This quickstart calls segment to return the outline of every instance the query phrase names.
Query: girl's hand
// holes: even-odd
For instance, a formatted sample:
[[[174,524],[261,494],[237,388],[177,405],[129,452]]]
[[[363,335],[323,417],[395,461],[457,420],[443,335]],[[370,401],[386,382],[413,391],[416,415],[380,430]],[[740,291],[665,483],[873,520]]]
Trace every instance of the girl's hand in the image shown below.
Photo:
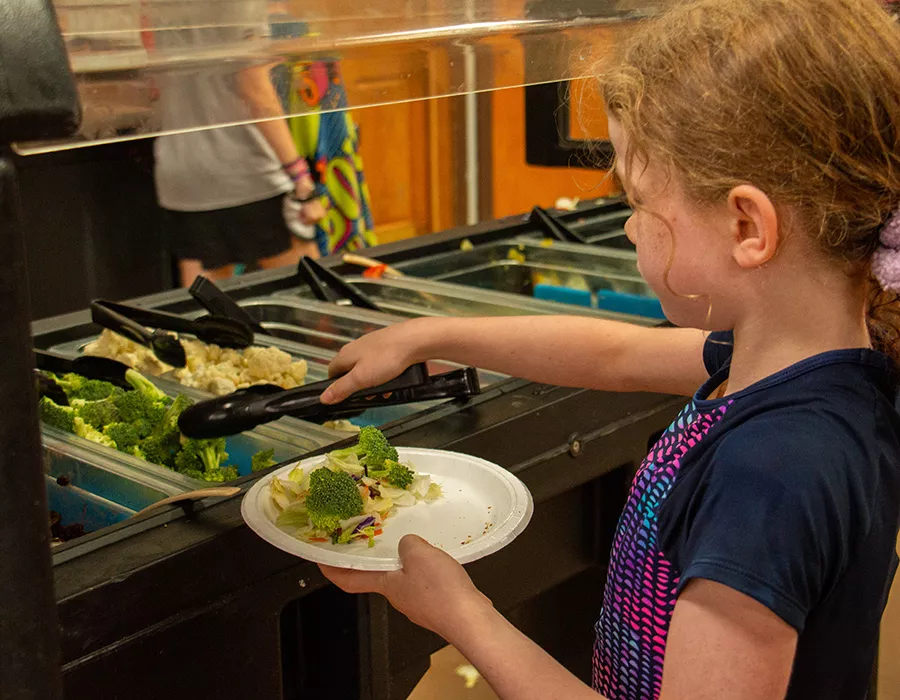
[[[304,203],[301,209],[300,216],[301,222],[307,225],[312,225],[324,218],[325,214],[325,210],[320,197]],[[295,186],[295,195],[297,199],[302,200],[311,195],[315,190],[315,184],[310,174],[306,175],[298,179]]]
[[[390,326],[370,333],[344,346],[329,365],[329,376],[344,375],[323,392],[320,400],[326,404],[338,403],[357,391],[384,383],[398,376],[411,365],[426,358],[418,357],[422,329],[428,326],[429,319],[415,319]]]
[[[300,218],[301,222],[307,225],[312,225],[322,220],[325,216],[325,209],[319,197],[303,204],[300,213]]]
[[[398,546],[403,569],[391,572],[369,572],[346,570],[320,565],[321,572],[337,586],[348,593],[377,593],[386,597],[393,607],[404,614],[414,623],[446,638],[453,637],[455,628],[470,619],[473,612],[480,610],[493,610],[490,601],[477,590],[463,567],[447,554],[414,535],[406,535]]]

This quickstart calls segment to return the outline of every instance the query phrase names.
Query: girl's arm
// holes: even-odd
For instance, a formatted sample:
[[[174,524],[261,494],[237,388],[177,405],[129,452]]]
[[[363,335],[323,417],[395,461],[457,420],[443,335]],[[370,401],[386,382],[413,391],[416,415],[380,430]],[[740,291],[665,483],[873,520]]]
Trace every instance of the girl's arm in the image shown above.
[[[677,600],[668,634],[661,700],[784,700],[791,674],[798,636],[797,632],[765,606],[746,595],[724,585],[703,579],[695,579],[688,583]]]
[[[274,64],[246,68],[237,74],[238,91],[246,103],[253,119],[266,119],[254,125],[266,140],[283,166],[298,162],[299,153],[288,126],[281,101],[271,80],[270,71]],[[295,195],[300,199],[305,199],[315,191],[315,184],[305,163],[301,160],[297,167],[297,174],[302,173],[295,181]],[[302,219],[304,223],[311,224],[323,218],[325,213],[320,200],[314,199],[305,203],[302,208]]]
[[[446,554],[413,536],[402,539],[400,549],[404,569],[387,573],[360,572],[321,567],[326,576],[344,590],[351,593],[374,592],[383,595],[415,623],[434,631],[456,647],[480,672],[502,700],[598,700],[599,696],[503,618],[473,585],[462,567]],[[690,582],[676,604],[669,633],[660,700],[782,700],[786,692],[797,640],[796,632],[759,602],[724,586],[703,579]]]
[[[422,318],[404,322],[370,334],[344,347],[332,363],[330,371],[333,376],[348,373],[323,395],[323,402],[330,403],[341,400],[355,391],[387,381],[415,362],[438,359],[469,365],[547,384],[614,391],[645,391],[690,395],[708,378],[701,356],[706,332],[695,329],[649,328],[620,322],[571,316],[518,316],[494,318]]]
[[[268,120],[255,123],[255,127],[261,132],[282,164],[290,163],[298,159],[299,154],[287,123],[280,98],[271,80],[270,73],[272,65],[261,65],[244,69],[237,74],[237,82],[239,91],[246,103],[251,115],[255,119],[264,119]]]

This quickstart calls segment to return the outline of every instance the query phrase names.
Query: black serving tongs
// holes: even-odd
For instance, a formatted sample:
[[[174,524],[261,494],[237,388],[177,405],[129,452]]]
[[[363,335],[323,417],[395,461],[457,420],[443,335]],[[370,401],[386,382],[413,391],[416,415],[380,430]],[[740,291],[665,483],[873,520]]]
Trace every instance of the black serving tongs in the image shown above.
[[[583,244],[589,244],[588,240],[541,207],[534,207],[530,216],[530,222],[538,227],[547,235],[563,242],[567,242]]]
[[[477,372],[474,368],[469,367],[431,376],[423,384],[413,387],[397,390],[387,395],[379,393],[373,395],[371,389],[350,397],[341,403],[332,405],[324,405],[318,402],[306,408],[293,411],[290,416],[314,422],[320,422],[356,416],[371,408],[441,400],[471,397],[480,393],[480,384]]]
[[[290,390],[279,390],[270,386],[249,387],[226,396],[197,403],[185,410],[179,418],[179,428],[187,437],[210,438],[231,435],[277,419],[285,415],[312,420],[321,420],[356,414],[370,408],[387,405],[469,396],[479,393],[480,389],[476,372],[471,367],[430,378],[424,363],[411,366],[397,378],[378,386],[355,393],[339,404],[325,406],[319,402],[319,395],[337,379],[333,378]]]
[[[209,438],[232,435],[275,420],[281,417],[319,404],[319,395],[338,378],[324,380],[285,391],[272,385],[251,386],[228,395],[196,403],[184,411],[179,418],[179,428],[185,436],[197,438]],[[410,367],[393,380],[351,396],[350,398],[383,394],[420,385],[428,381],[427,367],[421,363]]]
[[[125,378],[126,372],[130,369],[127,365],[109,358],[86,355],[70,357],[44,350],[34,349],[36,369],[60,375],[74,373],[90,379],[96,379],[111,383],[125,389],[131,389],[132,385]]]
[[[186,363],[185,351],[179,340],[168,331],[191,334],[203,341],[225,347],[242,348],[250,346],[253,341],[253,331],[244,324],[231,318],[211,316],[193,320],[174,314],[102,300],[91,302],[92,321],[127,337],[151,349],[160,360],[175,367],[184,367]]]
[[[132,389],[132,385],[126,380],[125,375],[129,367],[117,361],[107,358],[91,356],[81,356],[73,358],[43,350],[34,349],[38,392],[40,396],[46,396],[59,405],[68,405],[68,398],[63,390],[47,373],[62,375],[73,373],[89,378],[108,382],[125,389]]]
[[[255,319],[243,308],[239,305],[225,292],[206,277],[198,276],[188,290],[194,299],[199,303],[214,317],[229,318],[244,324],[255,333],[264,333],[264,329],[259,322]]]
[[[316,298],[341,305],[345,304],[377,311],[382,310],[375,302],[362,292],[330,270],[320,264],[314,259],[304,256],[298,264],[298,275],[310,289]]]

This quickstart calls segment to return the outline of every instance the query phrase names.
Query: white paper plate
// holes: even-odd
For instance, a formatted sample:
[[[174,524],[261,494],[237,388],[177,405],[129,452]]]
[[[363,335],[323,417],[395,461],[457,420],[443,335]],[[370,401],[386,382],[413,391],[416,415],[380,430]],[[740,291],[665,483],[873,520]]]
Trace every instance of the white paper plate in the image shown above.
[[[443,488],[443,498],[432,503],[421,503],[411,507],[398,507],[386,522],[383,531],[371,549],[364,540],[342,545],[303,542],[278,529],[274,523],[277,513],[269,495],[269,485],[273,477],[283,477],[295,466],[309,468],[323,462],[323,455],[286,466],[260,480],[248,491],[242,502],[242,516],[252,530],[269,543],[287,552],[314,562],[349,569],[377,571],[401,569],[398,553],[398,543],[406,534],[416,534],[445,551],[461,563],[473,562],[503,548],[525,529],[533,514],[533,498],[521,481],[502,467],[476,457],[447,451],[418,448],[397,448],[401,461],[408,461],[417,472],[428,474]]]

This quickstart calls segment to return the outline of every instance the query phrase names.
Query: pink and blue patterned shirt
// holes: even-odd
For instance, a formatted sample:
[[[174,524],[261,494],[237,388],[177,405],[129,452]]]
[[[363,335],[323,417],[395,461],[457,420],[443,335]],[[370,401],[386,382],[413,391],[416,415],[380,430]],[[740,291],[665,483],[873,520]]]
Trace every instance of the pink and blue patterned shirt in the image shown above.
[[[654,700],[660,695],[670,620],[680,591],[691,579],[702,578],[724,584],[761,602],[798,631],[799,639],[788,699],[865,699],[875,658],[880,617],[897,563],[895,546],[900,518],[900,419],[894,407],[896,377],[889,359],[866,348],[835,351],[812,357],[722,399],[707,398],[728,378],[731,334],[712,334],[703,354],[711,377],[654,446],[637,473],[614,540],[602,612],[596,627],[593,686],[609,700]]]

